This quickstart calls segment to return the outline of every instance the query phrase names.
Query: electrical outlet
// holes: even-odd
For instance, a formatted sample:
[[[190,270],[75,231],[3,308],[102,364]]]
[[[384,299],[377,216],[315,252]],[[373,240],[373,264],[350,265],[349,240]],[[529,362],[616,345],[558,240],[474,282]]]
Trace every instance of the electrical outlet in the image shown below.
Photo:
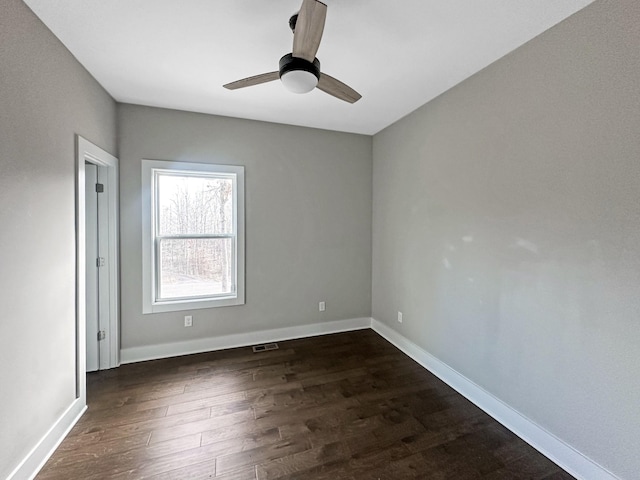
[[[403,321],[403,316],[402,312],[398,311],[397,317],[397,321],[400,323],[404,322]]]
[[[187,327],[192,327],[192,320],[193,320],[191,315],[188,315],[184,317],[184,326]]]
[[[319,303],[319,311],[321,312],[325,311],[325,303],[326,302],[322,301],[320,302]]]

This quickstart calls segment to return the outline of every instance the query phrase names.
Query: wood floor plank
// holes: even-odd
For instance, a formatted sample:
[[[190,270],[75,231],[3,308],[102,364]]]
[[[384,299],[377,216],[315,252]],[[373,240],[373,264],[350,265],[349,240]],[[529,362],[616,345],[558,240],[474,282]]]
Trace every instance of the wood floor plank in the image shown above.
[[[122,438],[142,432],[150,432],[161,431],[176,428],[188,429],[187,425],[209,420],[210,418],[210,409],[206,408],[179,414],[146,420],[129,422],[125,423],[124,418],[121,425],[107,427],[102,437],[102,441],[117,438]]]
[[[193,463],[168,471],[145,477],[154,480],[208,480],[215,477],[215,469],[216,459],[214,457],[199,463]],[[252,476],[247,478],[251,480],[255,480],[255,471],[252,471]]]
[[[195,421],[178,423],[171,425],[162,425],[154,429],[150,441],[151,444],[186,435],[195,432],[199,433],[220,428],[232,428],[236,425],[240,428],[248,422],[253,421],[254,415],[252,408],[241,411],[210,418],[208,414],[204,419],[196,419]],[[187,414],[179,414],[172,417],[180,417]]]
[[[248,347],[140,363],[87,375],[88,410],[39,473],[36,480],[181,480],[185,479],[252,480],[396,480],[401,479],[568,480],[572,477],[370,330],[280,342],[280,349],[255,354]]]
[[[76,425],[76,428],[71,432],[70,436],[95,432],[98,425],[101,431],[132,424],[147,422],[151,422],[166,417],[168,407],[161,407],[140,412],[134,409],[130,409],[124,406],[119,409],[112,409],[95,411],[91,410],[84,415]]]
[[[302,478],[311,470],[315,470],[322,466],[334,464],[341,460],[347,460],[349,455],[348,449],[343,442],[337,442],[327,443],[320,446],[280,458],[276,460],[264,463],[257,466],[257,476],[258,480],[267,480],[280,478],[295,475]]]
[[[250,423],[243,425],[243,428],[234,428],[222,427],[202,432],[202,440],[201,445],[207,445],[215,443],[233,444],[233,440],[240,438],[244,438],[249,437],[253,438],[257,441],[259,439],[263,441],[275,441],[283,439],[280,433],[280,429],[272,427],[262,429]]]
[[[119,454],[147,445],[151,433],[147,432],[125,438],[108,441],[102,441],[95,445],[91,450],[76,448],[73,450],[66,450],[65,453],[60,452],[53,464],[56,468],[74,468],[76,464],[89,463],[96,459]]]
[[[153,465],[160,472],[171,469],[171,463],[166,467],[168,462],[175,462],[182,458],[192,458],[195,453],[201,453],[196,449],[200,444],[200,433],[183,437],[152,446],[137,446],[125,451],[112,452],[95,456],[90,462],[86,458],[74,464],[68,464],[51,468],[45,468],[36,478],[45,480],[52,479],[70,479],[97,480],[111,478],[144,478],[138,474]],[[205,461],[205,457],[199,461]],[[91,451],[96,451],[92,447]]]
[[[135,405],[137,411],[142,411],[156,408],[164,406],[167,407],[167,415],[178,413],[183,413],[204,408],[222,405],[232,402],[237,402],[246,400],[246,395],[244,391],[228,393],[220,393],[219,391],[205,390],[200,390],[196,392],[186,393],[149,401],[139,403]]]
[[[222,440],[212,431],[203,433],[201,445],[212,445],[216,444],[221,446],[220,453],[216,454],[219,456],[227,454],[243,452],[266,446],[275,444],[283,440],[277,428],[271,428],[264,430],[258,430],[251,432],[244,432],[241,434],[236,430],[234,436],[228,436]],[[224,429],[230,431],[234,431],[231,429]]]
[[[216,472],[220,474],[224,474],[240,468],[263,463],[286,457],[290,455],[308,450],[311,448],[309,440],[302,436],[286,440],[279,440],[274,443],[231,454],[222,455],[217,458],[216,468]]]

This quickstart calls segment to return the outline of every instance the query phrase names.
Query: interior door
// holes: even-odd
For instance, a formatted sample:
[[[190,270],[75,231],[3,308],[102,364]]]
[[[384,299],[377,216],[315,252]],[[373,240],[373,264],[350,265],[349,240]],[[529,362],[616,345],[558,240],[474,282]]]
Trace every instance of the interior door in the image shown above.
[[[98,169],[96,165],[85,163],[85,183],[86,189],[85,194],[86,218],[85,222],[86,256],[86,372],[97,371],[100,367],[99,336],[99,311],[98,250],[99,235],[98,228],[98,195],[96,191],[96,185],[98,181]]]

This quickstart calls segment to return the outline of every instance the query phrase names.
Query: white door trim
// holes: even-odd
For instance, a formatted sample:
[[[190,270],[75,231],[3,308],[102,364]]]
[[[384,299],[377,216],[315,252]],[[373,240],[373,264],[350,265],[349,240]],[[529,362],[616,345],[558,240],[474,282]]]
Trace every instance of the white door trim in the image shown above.
[[[86,355],[85,332],[86,319],[85,288],[86,263],[85,254],[86,250],[85,235],[85,161],[101,167],[105,167],[107,172],[107,180],[105,184],[105,194],[108,223],[108,230],[107,234],[108,246],[107,263],[104,268],[108,269],[109,275],[109,313],[106,342],[108,342],[106,360],[101,362],[101,368],[113,368],[119,366],[119,275],[118,268],[119,264],[118,203],[118,159],[102,149],[76,134],[76,166],[77,170],[76,187],[76,224],[77,246],[77,276],[76,280],[77,304],[77,396],[86,400]]]

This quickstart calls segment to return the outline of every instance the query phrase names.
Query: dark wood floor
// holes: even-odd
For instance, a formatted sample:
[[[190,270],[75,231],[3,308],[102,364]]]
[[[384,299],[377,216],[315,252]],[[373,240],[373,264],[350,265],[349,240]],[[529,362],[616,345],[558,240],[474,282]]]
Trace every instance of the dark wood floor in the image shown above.
[[[405,479],[538,479],[553,480],[573,478],[370,330],[283,342],[278,350],[256,353],[244,348],[141,363],[88,375],[88,410],[44,467],[36,479],[197,479],[214,478],[223,480],[302,479],[388,480]]]

